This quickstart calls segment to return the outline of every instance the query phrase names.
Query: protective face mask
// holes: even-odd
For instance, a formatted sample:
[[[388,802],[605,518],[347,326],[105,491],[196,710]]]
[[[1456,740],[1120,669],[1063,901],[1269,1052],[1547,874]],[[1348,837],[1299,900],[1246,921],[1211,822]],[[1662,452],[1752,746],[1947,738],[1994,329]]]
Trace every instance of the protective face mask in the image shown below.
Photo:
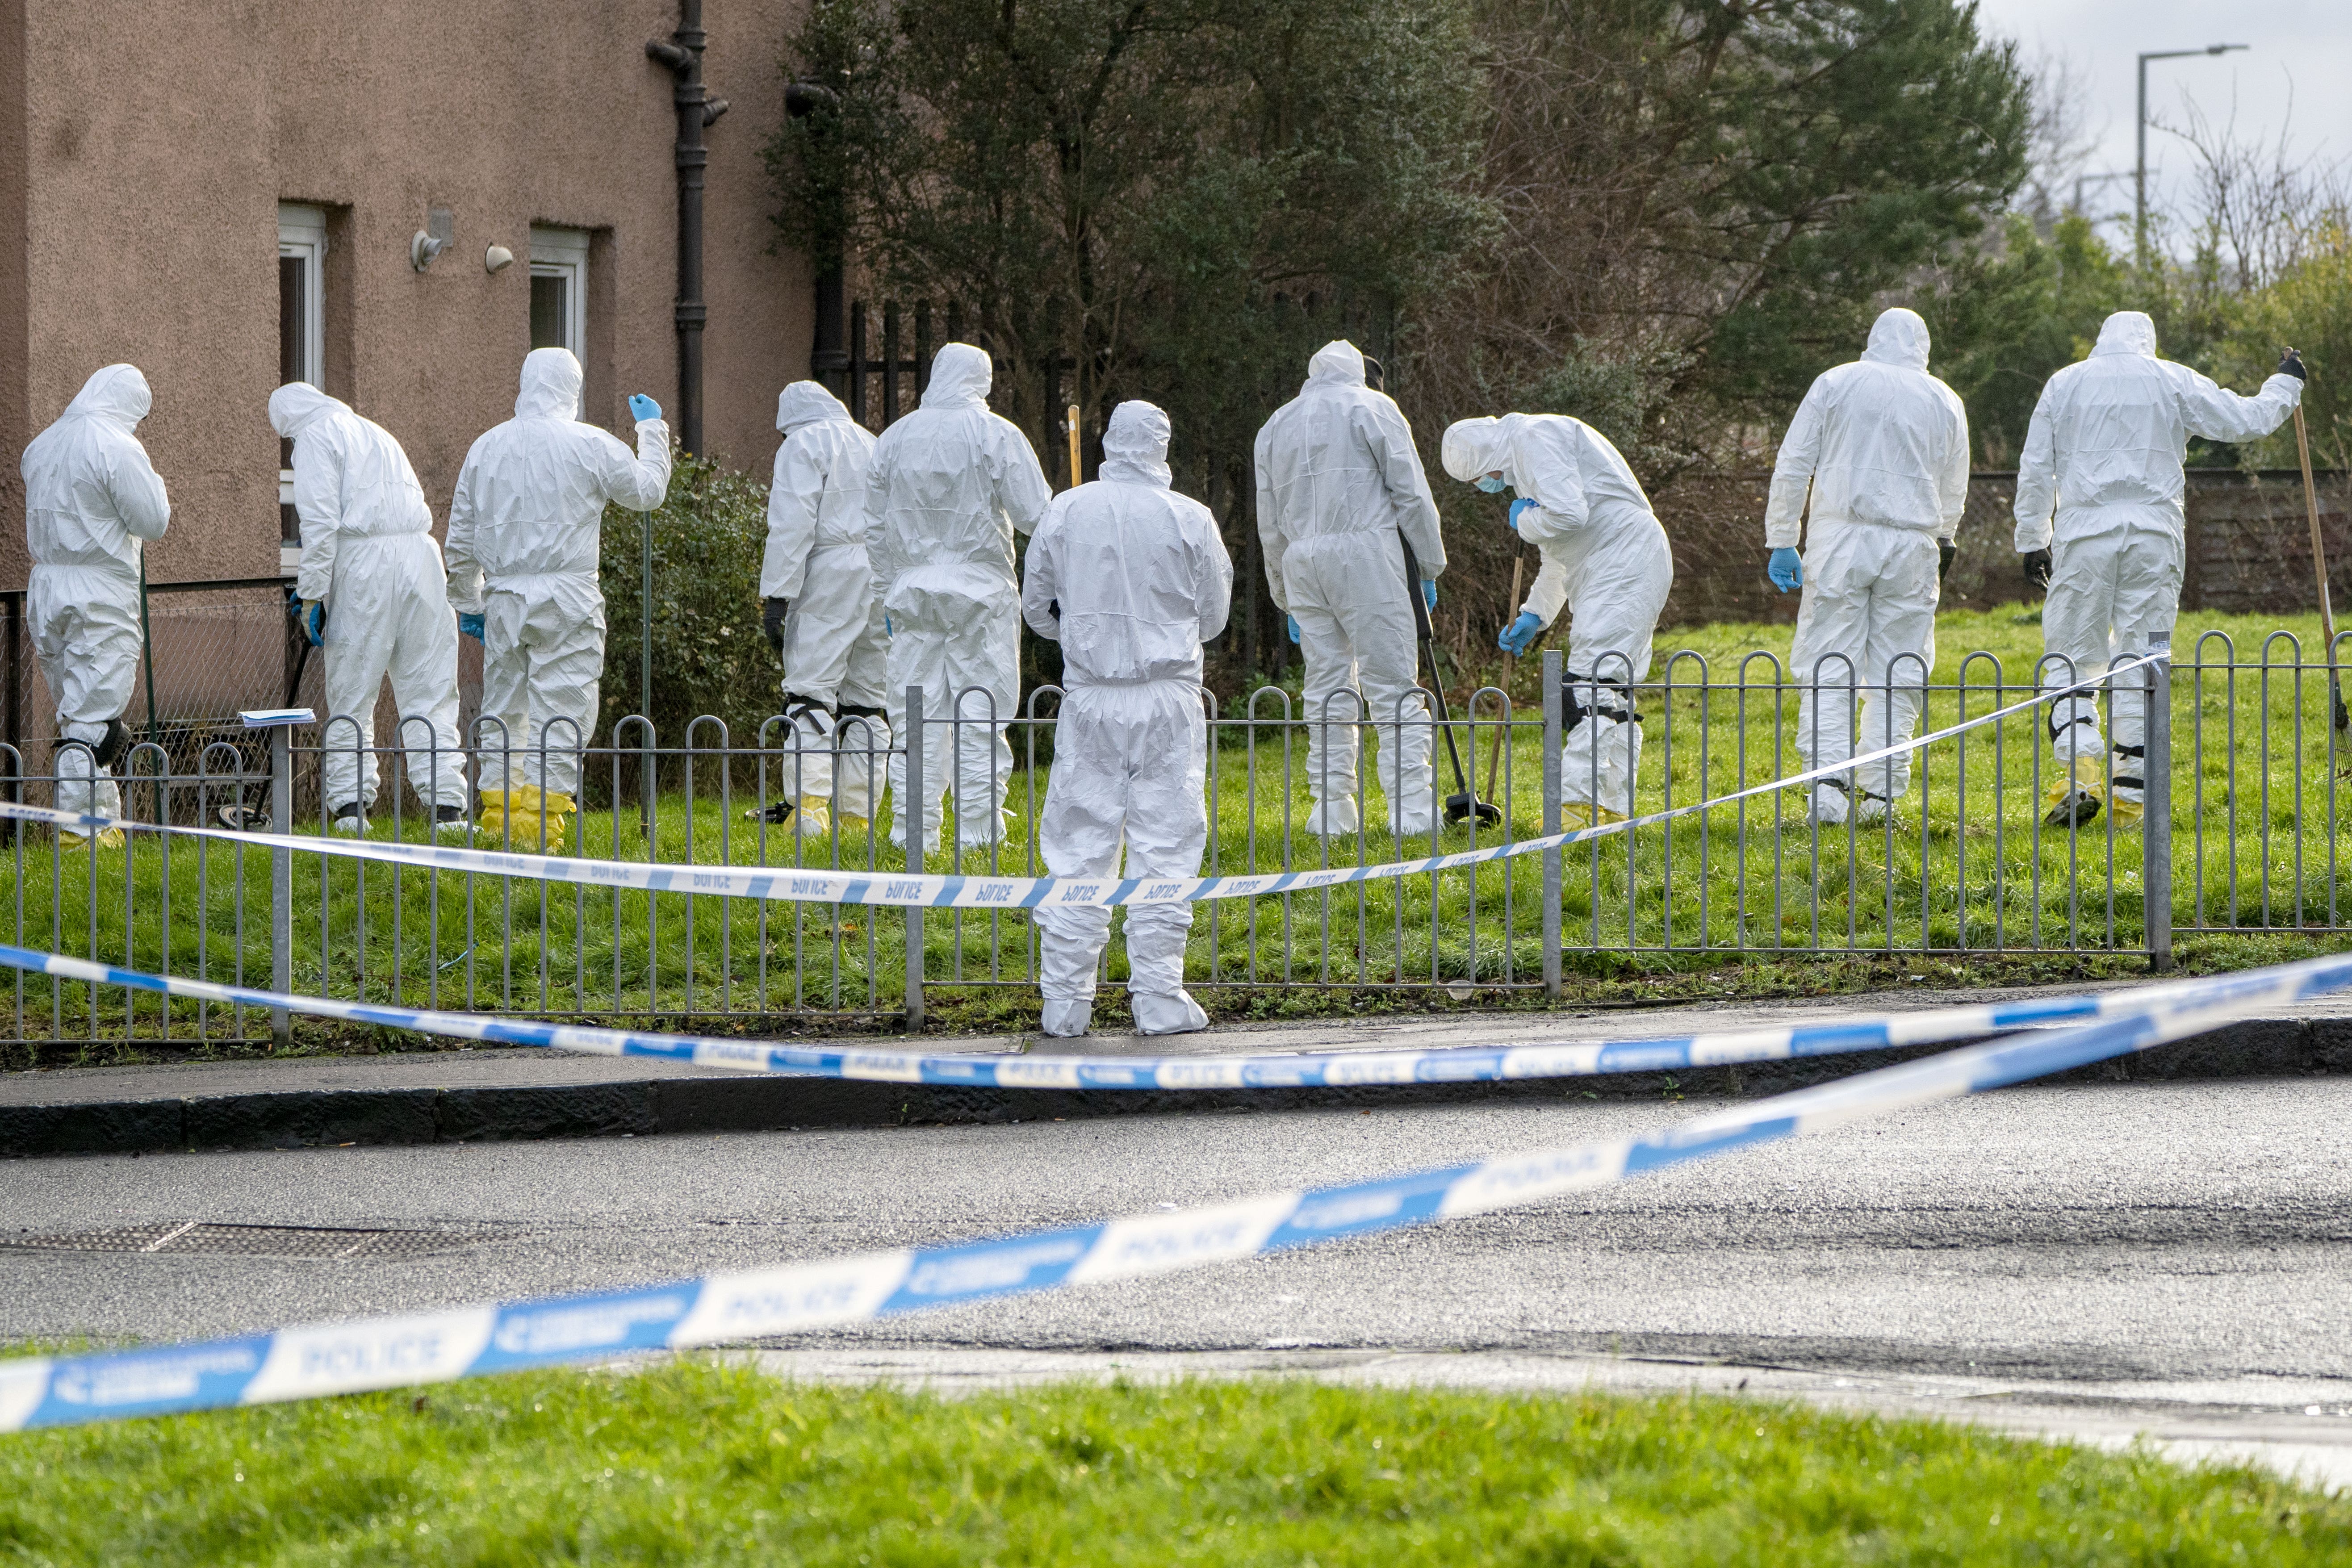
[[[1505,479],[1499,474],[1486,474],[1479,477],[1475,482],[1477,489],[1485,493],[1498,494],[1507,488]]]

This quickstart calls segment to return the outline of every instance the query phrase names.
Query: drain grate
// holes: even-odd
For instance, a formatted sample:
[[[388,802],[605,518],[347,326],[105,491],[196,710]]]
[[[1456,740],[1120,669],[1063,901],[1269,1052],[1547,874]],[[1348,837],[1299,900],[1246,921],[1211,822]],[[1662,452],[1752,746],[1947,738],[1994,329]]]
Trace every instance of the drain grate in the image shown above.
[[[239,1256],[331,1259],[414,1257],[466,1250],[502,1234],[489,1228],[424,1230],[297,1226],[184,1221],[40,1235],[0,1235],[0,1249],[131,1254]]]

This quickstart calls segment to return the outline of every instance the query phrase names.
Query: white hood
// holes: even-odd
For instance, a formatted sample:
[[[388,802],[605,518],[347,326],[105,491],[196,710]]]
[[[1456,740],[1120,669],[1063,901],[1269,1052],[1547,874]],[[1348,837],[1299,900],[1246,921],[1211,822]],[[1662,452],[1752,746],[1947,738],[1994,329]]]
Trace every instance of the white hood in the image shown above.
[[[95,418],[114,424],[128,433],[152,410],[152,391],[139,368],[127,363],[109,365],[93,374],[64,412],[60,418]]]
[[[2152,358],[2157,355],[2157,333],[2152,319],[2145,312],[2135,310],[2115,312],[2104,322],[2092,353],[2094,357],[2116,354],[2132,354]]]
[[[1362,353],[1350,342],[1340,339],[1326,345],[1311,357],[1307,387],[1334,385],[1360,388],[1367,385]]]
[[[1929,363],[1930,335],[1924,319],[1907,308],[1895,307],[1884,311],[1871,328],[1863,361],[1925,372]]]
[[[1109,480],[1147,483],[1164,488],[1171,483],[1171,473],[1165,460],[1172,429],[1165,412],[1146,401],[1131,400],[1118,404],[1107,424],[1104,438],[1105,461],[1100,477]]]
[[[812,379],[791,383],[780,393],[775,428],[788,436],[796,429],[823,421],[851,418],[848,410],[827,388]]]
[[[1444,432],[1441,443],[1441,464],[1452,478],[1467,483],[1487,473],[1506,470],[1507,440],[1501,418],[1476,416],[1455,422]]]
[[[268,415],[273,428],[280,437],[291,438],[299,435],[302,428],[321,415],[333,411],[350,412],[347,405],[307,383],[295,382],[283,384],[271,393],[268,402]]]
[[[934,358],[929,383],[920,395],[919,406],[929,410],[958,406],[984,406],[992,384],[992,362],[986,352],[973,345],[957,342],[943,346]]]
[[[576,421],[580,416],[583,374],[578,360],[565,348],[543,348],[530,351],[521,367],[519,395],[514,405],[516,418],[546,418]]]

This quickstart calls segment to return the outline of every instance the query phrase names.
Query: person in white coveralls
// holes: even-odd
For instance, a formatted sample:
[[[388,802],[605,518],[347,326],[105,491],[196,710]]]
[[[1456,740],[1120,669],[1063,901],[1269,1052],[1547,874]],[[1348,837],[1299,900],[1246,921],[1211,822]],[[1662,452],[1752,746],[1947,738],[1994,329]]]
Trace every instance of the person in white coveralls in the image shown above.
[[[1858,699],[1861,752],[1876,752],[1913,737],[1922,692],[1935,662],[1934,627],[1942,578],[1955,554],[1957,530],[1966,506],[1970,447],[1966,413],[1956,393],[1927,372],[1931,339],[1919,315],[1898,306],[1876,318],[1861,359],[1826,370],[1810,387],[1780,445],[1766,510],[1767,576],[1783,592],[1801,587],[1801,597],[1790,658],[1791,675],[1804,686],[1793,742],[1804,768],[1839,763],[1855,756]],[[1849,773],[1817,780],[1811,792],[1811,817],[1816,823],[1876,825],[1908,790],[1913,761],[1907,750]]]
[[[2144,312],[2127,310],[2108,317],[2088,358],[2053,374],[2036,404],[2021,458],[2014,504],[2015,541],[2028,581],[2045,584],[2043,685],[2098,676],[2114,662],[2169,647],[2185,565],[2184,458],[2189,437],[2238,444],[2267,435],[2289,418],[2300,402],[2306,372],[2292,348],[2256,395],[2242,397],[2186,366],[2158,357],[2154,321]],[[2144,810],[2146,720],[2141,678],[2135,672],[2112,687],[2113,763],[2099,734],[2097,687],[2054,700],[2047,721],[2059,770],[2046,822],[2053,826],[2085,826],[2109,803],[2118,824],[2136,824]]]
[[[1222,633],[1230,614],[1234,568],[1208,508],[1171,489],[1168,416],[1149,402],[1120,403],[1106,426],[1100,478],[1055,497],[1028,546],[1022,605],[1030,627],[1062,645],[1065,690],[1039,841],[1046,867],[1055,878],[1189,878],[1198,875],[1207,839],[1203,642]],[[1126,920],[1130,1004],[1138,1031],[1150,1036],[1202,1029],[1207,1016],[1183,987],[1183,960],[1192,906],[1174,902],[1129,905]],[[1051,1036],[1086,1033],[1112,911],[1103,906],[1040,907],[1043,1028]]]

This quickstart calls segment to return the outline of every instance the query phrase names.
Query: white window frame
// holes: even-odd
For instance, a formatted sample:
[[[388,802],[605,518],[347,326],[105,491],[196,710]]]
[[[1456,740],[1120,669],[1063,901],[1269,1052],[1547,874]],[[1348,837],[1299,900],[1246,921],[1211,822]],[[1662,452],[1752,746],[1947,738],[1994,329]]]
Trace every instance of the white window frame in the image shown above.
[[[278,258],[298,258],[303,262],[304,289],[304,345],[302,373],[299,379],[316,386],[323,386],[323,265],[328,245],[326,213],[320,207],[281,202],[278,207]],[[293,478],[290,468],[279,469],[280,504],[291,504]]]
[[[530,228],[530,276],[565,279],[566,284],[562,345],[584,364],[588,270],[591,236],[587,230],[533,224]]]

